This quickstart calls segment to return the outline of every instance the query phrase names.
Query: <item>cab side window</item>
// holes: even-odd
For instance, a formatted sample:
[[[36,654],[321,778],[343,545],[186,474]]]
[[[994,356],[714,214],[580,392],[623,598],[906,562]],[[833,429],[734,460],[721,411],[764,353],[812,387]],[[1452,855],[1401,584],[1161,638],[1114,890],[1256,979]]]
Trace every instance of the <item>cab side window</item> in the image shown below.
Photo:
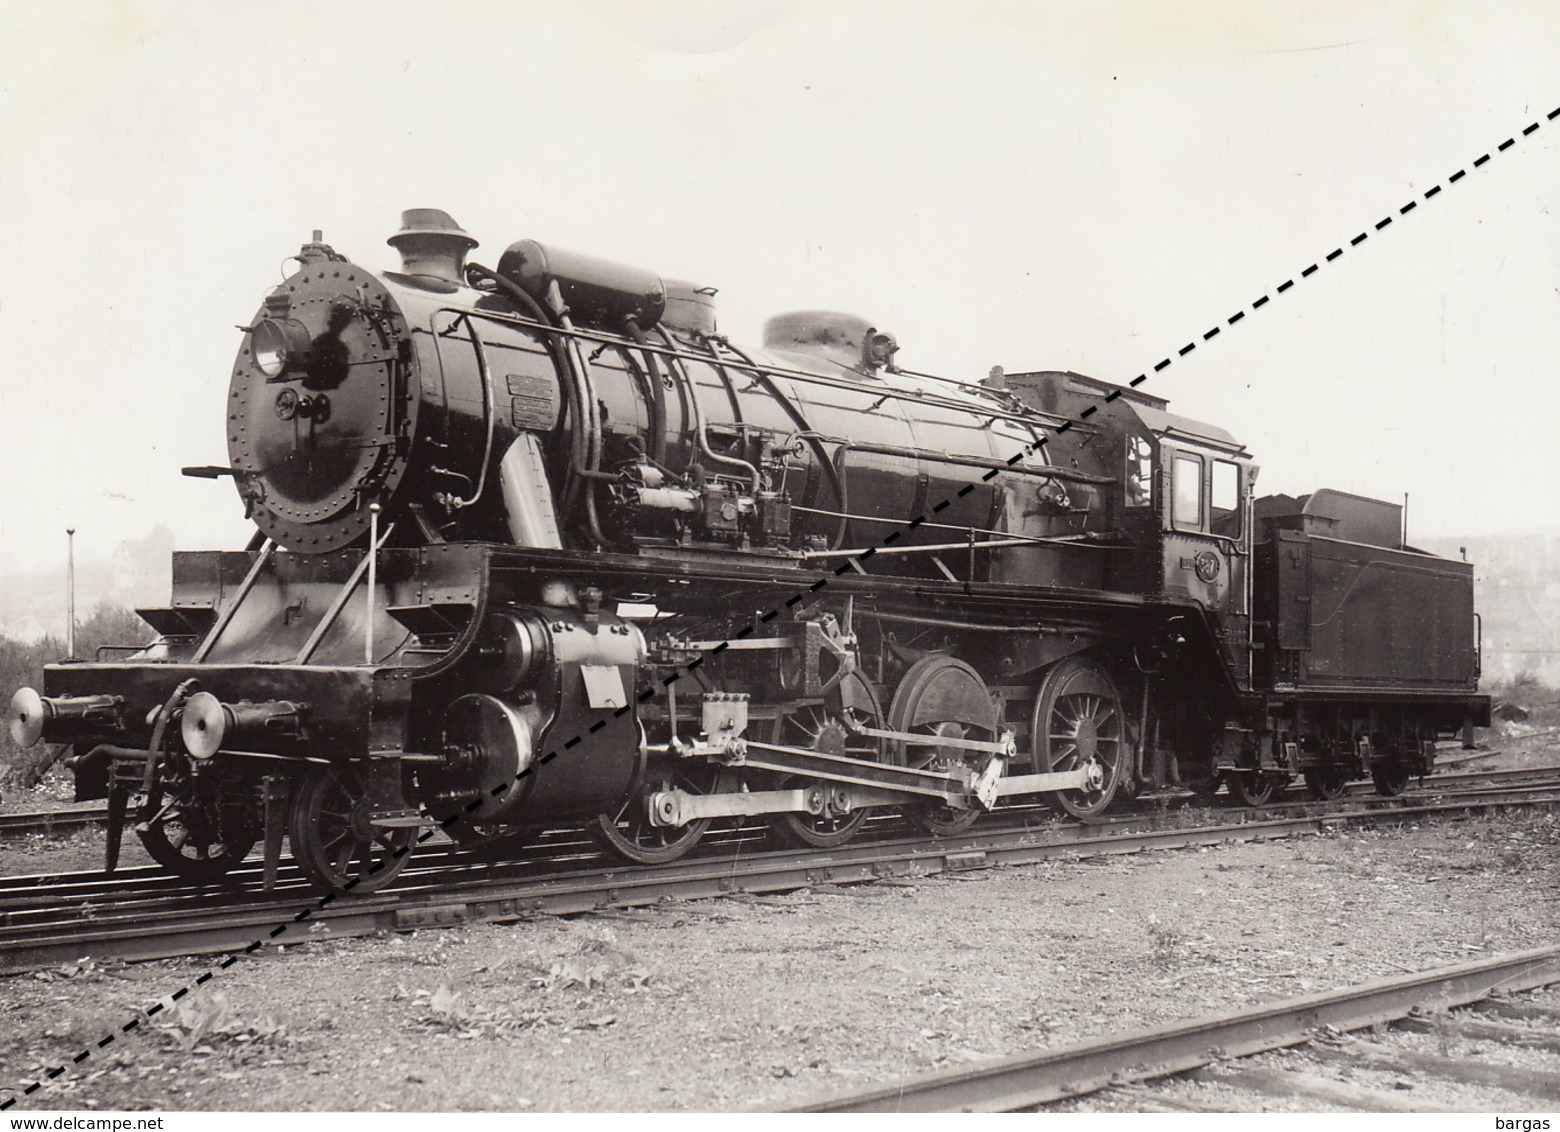
[[[1172,509],[1172,523],[1176,528],[1189,529],[1200,529],[1203,521],[1202,500],[1202,475],[1203,463],[1200,457],[1194,455],[1178,454],[1173,462]]]
[[[1128,437],[1126,449],[1125,490],[1125,506],[1130,507],[1149,507],[1152,501],[1152,483],[1153,473],[1152,446],[1143,436],[1134,434]]]
[[[1243,515],[1240,503],[1240,470],[1238,465],[1230,461],[1217,459],[1212,462],[1211,481],[1211,533],[1237,539],[1241,533]]]

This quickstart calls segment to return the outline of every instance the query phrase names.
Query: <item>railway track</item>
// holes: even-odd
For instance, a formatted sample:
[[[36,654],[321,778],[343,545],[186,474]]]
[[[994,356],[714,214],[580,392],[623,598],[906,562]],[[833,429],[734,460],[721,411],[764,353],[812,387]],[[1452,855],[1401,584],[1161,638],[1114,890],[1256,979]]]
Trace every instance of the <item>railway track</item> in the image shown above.
[[[0,813],[0,837],[13,836],[35,833],[59,833],[98,826],[106,820],[106,807],[103,803],[64,809]]]
[[[106,807],[102,803],[78,805],[63,809],[18,811],[0,814],[0,838],[30,834],[56,834],[101,825],[106,819]],[[1423,780],[1424,785],[1415,789],[1435,793],[1448,786],[1455,787],[1471,782],[1515,782],[1538,781],[1556,773],[1555,768],[1531,768],[1518,770],[1458,771],[1434,775]],[[1347,792],[1351,797],[1373,794],[1373,786],[1368,779],[1348,783]],[[1297,783],[1274,805],[1304,797],[1306,787]],[[1477,757],[1490,757],[1501,752],[1481,752]]]
[[[1130,816],[1094,825],[1061,824],[1038,810],[1026,811],[1018,822],[944,840],[904,836],[903,829],[886,818],[872,835],[839,850],[795,852],[764,850],[757,831],[741,829],[703,855],[660,867],[605,866],[588,841],[566,831],[550,835],[518,861],[488,862],[450,846],[424,848],[393,890],[322,904],[294,868],[286,867],[274,892],[260,891],[260,863],[251,860],[220,884],[192,885],[150,866],[106,875],[94,872],[0,878],[0,975],[67,964],[87,955],[98,960],[141,960],[242,950],[258,940],[286,945],[314,939],[647,905],[663,900],[785,891],[820,883],[856,883],[1065,857],[1126,853],[1303,835],[1351,824],[1386,822],[1512,806],[1551,805],[1560,801],[1560,781],[1552,775],[1543,783],[1506,782],[1443,792],[1438,797],[1341,799],[1331,803],[1297,803],[1264,813],[1238,810],[1173,811],[1159,817]],[[303,909],[311,909],[307,928],[294,923]]]
[[[1368,1111],[1442,1111],[1446,1102],[1415,1100],[1415,1084],[1449,1083],[1507,1094],[1516,1111],[1550,1111],[1560,1094],[1560,1006],[1491,998],[1560,983],[1560,945],[1369,982],[1362,985],[1026,1054],[968,1068],[913,1077],[872,1089],[821,1096],[793,1110],[808,1112],[1014,1111],[1053,1107],[1096,1092],[1107,1106],[1139,1111],[1253,1111],[1274,1097],[1299,1099],[1302,1104]],[[1445,1052],[1448,1036],[1518,1050],[1548,1052],[1554,1065],[1513,1064],[1493,1055],[1450,1057]],[[1428,1052],[1389,1033],[1361,1041],[1346,1034],[1396,1023],[1400,1028],[1437,1034],[1441,1052]],[[1304,1057],[1277,1064],[1258,1055],[1305,1046]]]

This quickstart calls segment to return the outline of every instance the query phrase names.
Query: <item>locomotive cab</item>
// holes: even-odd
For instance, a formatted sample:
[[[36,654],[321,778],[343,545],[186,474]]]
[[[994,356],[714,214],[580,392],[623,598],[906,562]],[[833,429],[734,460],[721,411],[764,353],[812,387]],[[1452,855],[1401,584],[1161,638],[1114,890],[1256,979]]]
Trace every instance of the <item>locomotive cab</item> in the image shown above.
[[[1143,422],[1151,427],[1154,483],[1151,505],[1156,520],[1162,593],[1168,598],[1192,601],[1217,619],[1216,633],[1224,666],[1239,687],[1248,688],[1251,680],[1252,520],[1252,488],[1258,472],[1238,443],[1224,431],[1151,409]]]
[[[1245,619],[1250,609],[1251,499],[1258,470],[1244,446],[1226,431],[1167,411],[1167,400],[1072,372],[1046,372],[1005,375],[1005,385],[1033,408],[1077,421],[1084,419],[1102,431],[1108,453],[1100,460],[1119,493],[1113,513],[1118,546],[1105,565],[1105,589],[1194,602],[1212,614]]]

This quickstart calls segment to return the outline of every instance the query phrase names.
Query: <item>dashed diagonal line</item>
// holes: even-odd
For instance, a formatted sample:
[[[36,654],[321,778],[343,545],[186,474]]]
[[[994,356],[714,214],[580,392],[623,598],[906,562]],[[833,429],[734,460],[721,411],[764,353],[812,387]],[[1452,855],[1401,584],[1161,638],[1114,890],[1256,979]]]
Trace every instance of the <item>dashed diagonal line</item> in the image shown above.
[[[149,1020],[238,962],[241,956],[255,953],[331,904],[339,894],[327,893],[241,950],[227,956],[187,983],[73,1056],[68,1063],[59,1064],[19,1089],[22,1096],[30,1096],[68,1071],[142,1026],[142,1018]],[[1344,255],[1346,248],[1342,243],[1325,256],[1240,309],[1127,383],[1134,388],[1196,350],[1201,342],[1208,342],[1270,303],[1275,295],[1282,295]],[[1482,169],[1495,155],[1507,152],[1518,142],[1516,133],[1494,148],[1408,202],[1347,241],[1347,248],[1357,248],[1375,232],[1380,232],[1433,198],[1466,177],[1469,171]],[[880,547],[869,547],[819,578],[736,632],[731,640],[743,640],[806,597],[823,589],[833,580],[872,558]],[[598,720],[587,730],[540,757],[533,765],[489,791],[497,797],[538,767],[548,763],[607,726],[606,720]],[[879,546],[890,546],[960,498],[974,491],[975,483],[963,485],[953,496],[944,499],[884,537]],[[725,641],[660,680],[661,687],[669,687],[702,666],[706,658],[724,652],[732,641]],[[1004,464],[987,469],[980,478],[985,483],[1045,445],[1050,438],[1043,435],[1008,458]],[[1051,429],[1058,436],[1095,414],[1099,406],[1089,406],[1080,412],[1076,421],[1066,420]],[[1560,117],[1559,107],[1519,131],[1522,138],[1534,134],[1544,123]],[[457,814],[438,822],[439,828],[447,828],[467,819]],[[0,1099],[0,1112],[13,1107],[19,1099],[14,1095]],[[640,703],[655,698],[654,687],[641,691],[636,698]],[[472,814],[483,804],[481,797],[466,805],[465,811]],[[1123,391],[1114,389],[1101,400],[1105,403],[1116,401]],[[418,845],[433,836],[432,829],[421,832],[415,841]],[[626,705],[614,710],[614,716],[620,718],[633,709]],[[411,845],[395,851],[395,861],[411,851]],[[349,891],[361,881],[355,877],[344,886]]]

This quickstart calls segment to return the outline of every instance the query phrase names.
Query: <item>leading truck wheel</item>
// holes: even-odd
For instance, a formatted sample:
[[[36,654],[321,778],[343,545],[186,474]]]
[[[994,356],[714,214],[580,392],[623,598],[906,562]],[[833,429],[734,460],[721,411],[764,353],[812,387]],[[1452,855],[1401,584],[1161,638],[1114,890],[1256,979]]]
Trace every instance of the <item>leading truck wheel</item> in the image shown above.
[[[256,836],[244,834],[227,835],[210,828],[210,821],[198,813],[187,816],[178,810],[172,810],[144,832],[136,831],[144,849],[155,862],[179,876],[198,881],[213,881],[226,874],[243,861],[256,842]]]
[[[386,887],[396,878],[409,860],[417,832],[416,828],[386,828],[373,825],[366,781],[361,772],[350,766],[311,766],[294,790],[289,819],[289,834],[294,858],[311,883],[334,892],[370,893]]]
[[[1089,819],[1101,814],[1114,799],[1130,750],[1120,694],[1105,667],[1088,657],[1072,657],[1055,664],[1043,677],[1036,700],[1031,729],[1035,768],[1040,773],[1089,769],[1091,781],[1080,789],[1059,791],[1049,795],[1052,802],[1074,818]]]

